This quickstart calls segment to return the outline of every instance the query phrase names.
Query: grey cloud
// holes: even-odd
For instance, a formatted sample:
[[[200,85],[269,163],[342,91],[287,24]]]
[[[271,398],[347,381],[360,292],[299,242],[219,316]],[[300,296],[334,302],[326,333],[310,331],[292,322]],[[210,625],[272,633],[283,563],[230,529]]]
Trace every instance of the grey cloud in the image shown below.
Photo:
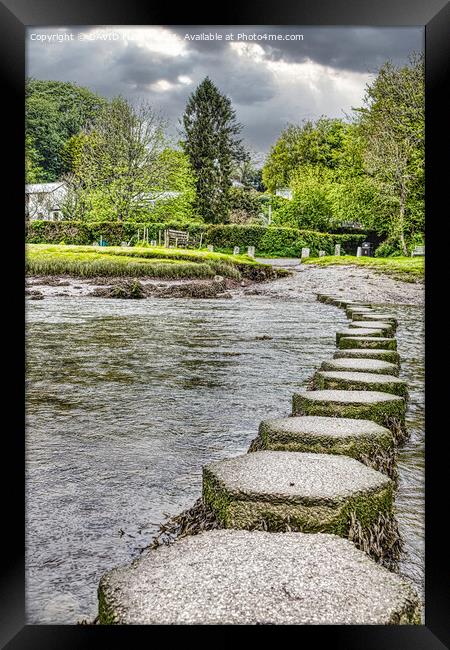
[[[361,102],[368,71],[374,71],[388,58],[399,64],[406,62],[409,52],[423,48],[423,28],[328,28],[262,27],[169,27],[182,39],[185,33],[214,31],[268,34],[302,32],[305,37],[303,42],[275,41],[256,41],[264,50],[265,60],[292,62],[311,60],[334,69],[334,80],[325,74],[312,90],[304,78],[293,84],[282,83],[267,66],[245,56],[239,56],[226,41],[190,41],[185,56],[172,56],[152,52],[131,42],[76,41],[48,44],[27,41],[27,74],[38,78],[77,82],[109,98],[120,94],[135,99],[144,98],[165,115],[171,124],[170,133],[176,139],[178,124],[188,97],[207,74],[232,101],[239,121],[244,124],[243,136],[253,149],[260,152],[267,151],[288,121],[300,122],[304,118],[314,119],[323,114],[337,117]],[[357,91],[340,87],[340,77],[353,72],[361,73],[356,81]],[[162,78],[174,84],[166,92],[151,89],[150,85]],[[180,74],[193,80],[190,85],[178,83]],[[39,33],[55,33],[58,28],[38,28]],[[92,28],[66,28],[66,32],[81,32]]]

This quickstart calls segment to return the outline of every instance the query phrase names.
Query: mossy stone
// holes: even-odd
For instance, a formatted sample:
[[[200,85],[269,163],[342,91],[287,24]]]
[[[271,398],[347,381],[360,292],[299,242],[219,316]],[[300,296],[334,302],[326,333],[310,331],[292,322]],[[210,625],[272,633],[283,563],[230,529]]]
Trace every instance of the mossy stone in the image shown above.
[[[396,477],[395,456],[395,448],[392,434],[390,430],[370,420],[314,416],[297,416],[292,417],[264,420],[259,427],[258,437],[260,442],[258,449],[301,452],[339,454],[349,456],[394,478]]]
[[[336,344],[338,345],[341,338],[346,337],[385,337],[383,330],[379,329],[363,328],[356,328],[352,329],[348,328],[340,331],[336,332]]]
[[[380,514],[391,517],[393,505],[393,482],[385,475],[347,456],[330,454],[271,451],[257,451],[257,452],[212,463],[203,468],[203,500],[215,513],[217,518],[225,528],[278,531],[293,530],[304,532],[328,532],[344,537],[348,536],[351,523],[350,513],[354,513],[363,528],[368,529],[378,521]]]
[[[353,321],[378,321],[390,323],[393,327],[397,327],[398,323],[397,319],[392,315],[373,312],[372,310],[368,312],[359,312],[353,313],[351,317]]]
[[[406,438],[405,418],[406,402],[402,397],[384,392],[376,391],[326,390],[303,390],[293,395],[293,415],[312,415],[366,419],[371,420],[390,429],[398,443]]]
[[[331,390],[380,391],[406,397],[408,393],[407,383],[400,379],[391,375],[360,372],[334,371],[330,371],[318,370],[314,376],[314,386],[320,390],[327,389]]]
[[[358,330],[365,329],[374,329],[381,330],[384,336],[390,337],[394,335],[395,329],[393,325],[387,322],[377,321],[364,320],[362,321],[352,321],[348,324],[349,329],[354,329]]]
[[[100,624],[141,625],[392,625],[421,623],[421,608],[418,596],[410,581],[374,562],[348,540],[329,534],[306,534],[298,532],[275,533],[271,532],[221,529],[205,532],[178,540],[175,544],[161,546],[143,555],[129,565],[113,569],[102,576],[98,591]]]
[[[335,351],[333,355],[334,360],[343,358],[350,359],[354,359],[358,358],[365,359],[377,359],[395,364],[400,365],[400,354],[395,350],[371,349],[358,348],[354,349],[340,349]]]
[[[379,359],[369,358],[356,358],[352,359],[348,358],[335,358],[324,362],[322,362],[321,370],[332,371],[361,372],[366,373],[383,374],[397,376],[399,375],[399,368],[397,364],[384,361]]]
[[[357,336],[353,335],[353,330],[349,330],[352,334],[339,337],[338,347],[341,349],[352,349],[356,348],[363,349],[367,348],[370,349],[380,349],[397,350],[397,342],[395,338],[381,337],[372,335],[371,337],[363,336]]]

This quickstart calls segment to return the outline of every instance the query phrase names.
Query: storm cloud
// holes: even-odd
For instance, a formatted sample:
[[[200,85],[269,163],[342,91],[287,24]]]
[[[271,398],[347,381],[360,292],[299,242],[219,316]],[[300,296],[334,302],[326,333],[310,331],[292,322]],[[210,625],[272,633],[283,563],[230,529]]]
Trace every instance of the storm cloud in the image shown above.
[[[238,119],[243,125],[242,135],[248,146],[263,157],[287,123],[317,118],[321,116],[344,117],[354,107],[361,105],[365,88],[381,65],[387,60],[400,65],[406,63],[412,51],[423,51],[423,28],[252,26],[189,26],[92,27],[27,28],[27,75],[36,78],[76,82],[108,97],[121,95],[136,99],[144,98],[166,115],[170,125],[170,134],[176,140],[179,121],[188,97],[206,75],[232,100]],[[191,39],[202,35],[202,40]]]

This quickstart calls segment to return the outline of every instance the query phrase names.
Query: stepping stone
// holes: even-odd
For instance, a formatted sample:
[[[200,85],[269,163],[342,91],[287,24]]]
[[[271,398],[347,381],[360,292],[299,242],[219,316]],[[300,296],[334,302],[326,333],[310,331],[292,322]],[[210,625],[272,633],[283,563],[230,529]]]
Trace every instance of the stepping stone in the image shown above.
[[[312,415],[364,419],[371,420],[390,429],[398,443],[407,437],[405,418],[406,403],[402,397],[385,392],[373,391],[341,390],[303,390],[293,395],[293,415]]]
[[[380,374],[399,376],[399,368],[397,364],[391,363],[376,359],[366,359],[356,358],[352,359],[346,358],[337,358],[322,362],[321,370],[329,371],[337,371],[358,372]]]
[[[406,382],[391,375],[362,372],[328,371],[318,370],[314,376],[314,386],[318,389],[366,391],[380,391],[404,397],[407,397],[408,391]]]
[[[341,349],[366,348],[375,349],[382,349],[397,350],[397,340],[394,338],[382,337],[372,334],[370,338],[365,335],[355,336],[353,333],[354,330],[348,330],[352,334],[339,337],[338,347]],[[360,330],[359,334],[361,334]]]
[[[338,345],[341,338],[348,337],[383,337],[386,330],[384,330],[373,328],[348,328],[340,331],[336,333],[336,344]]]
[[[372,349],[366,349],[363,348],[359,349],[350,349],[336,350],[333,355],[334,359],[347,358],[377,359],[400,365],[400,356],[398,352],[394,350]]]
[[[354,307],[350,306],[346,308],[346,314],[348,318],[352,317],[352,315],[357,314],[369,314],[373,312],[373,308],[369,307]]]
[[[111,570],[102,576],[99,586],[99,623],[125,625],[307,625],[378,625],[421,624],[421,605],[417,594],[410,581],[376,563],[349,541],[331,534],[273,533],[260,531],[214,530],[183,538],[173,544],[160,546],[129,565]]]
[[[398,321],[394,316],[388,314],[384,314],[378,313],[371,311],[367,312],[357,312],[352,314],[353,321],[376,321],[378,320],[383,322],[387,322],[397,327]]]
[[[268,450],[336,454],[341,454],[352,457],[375,469],[387,474],[392,478],[396,478],[395,459],[395,451],[392,433],[387,429],[369,420],[314,416],[297,416],[291,417],[265,420],[261,422],[255,448]]]
[[[365,320],[363,321],[352,321],[348,324],[349,329],[358,329],[356,330],[365,329],[378,329],[382,331],[384,336],[392,336],[394,333],[394,328],[391,323],[386,322]]]
[[[352,306],[359,307],[370,307],[370,303],[356,303],[353,301],[340,298],[341,297],[330,296],[326,294],[317,294],[317,300],[324,303],[333,305],[338,307],[345,308]]]
[[[361,525],[357,544],[363,545],[363,538],[367,543],[371,535],[378,534],[381,541],[392,534],[396,540],[393,510],[393,482],[385,475],[347,456],[330,454],[271,451],[264,450],[212,463],[203,467],[203,500],[213,511],[217,519],[224,528],[268,530],[272,532],[295,531],[316,533],[327,532],[354,539],[358,525],[356,521]],[[380,543],[378,560],[391,555],[391,550]],[[376,549],[365,546],[365,552],[376,553]],[[383,522],[386,518],[386,530]]]
[[[335,351],[333,355],[334,360],[344,358],[350,359],[354,358],[371,359],[377,359],[400,365],[400,356],[398,352],[394,350],[372,349],[357,348],[355,349],[340,349]]]

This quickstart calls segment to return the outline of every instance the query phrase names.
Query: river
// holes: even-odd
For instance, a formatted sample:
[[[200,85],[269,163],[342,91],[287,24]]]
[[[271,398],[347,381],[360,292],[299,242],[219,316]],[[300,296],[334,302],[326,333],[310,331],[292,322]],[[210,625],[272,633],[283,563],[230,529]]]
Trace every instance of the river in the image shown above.
[[[97,583],[105,571],[139,556],[139,550],[148,544],[166,514],[174,514],[191,505],[200,494],[202,464],[246,452],[262,418],[289,415],[292,395],[335,350],[335,333],[346,321],[345,312],[310,299],[274,299],[268,296],[237,295],[231,300],[120,300],[72,297],[56,297],[27,303],[26,497],[26,607],[28,624],[72,624],[84,619],[92,620],[97,612]],[[401,529],[406,545],[400,571],[412,579],[421,593],[423,585],[424,489],[424,399],[423,308],[390,305],[389,310],[400,320],[397,335],[402,362],[401,376],[409,382],[410,398],[407,416],[411,437],[400,453],[400,482],[396,501]]]

